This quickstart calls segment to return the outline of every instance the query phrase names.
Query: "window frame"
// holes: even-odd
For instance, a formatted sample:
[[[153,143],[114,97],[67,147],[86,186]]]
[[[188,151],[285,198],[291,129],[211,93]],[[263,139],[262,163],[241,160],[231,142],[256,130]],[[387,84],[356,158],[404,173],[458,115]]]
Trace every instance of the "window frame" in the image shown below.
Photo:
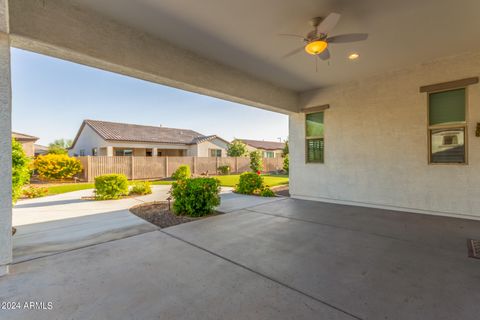
[[[312,136],[308,137],[307,134],[307,115],[317,113],[323,113],[323,125],[325,130],[325,114],[326,116],[325,110],[327,109],[318,110],[314,110],[312,107],[312,110],[304,110],[304,123],[305,145],[305,164],[325,164],[326,153],[325,142],[325,131],[324,129],[323,137],[317,136]],[[309,140],[322,140],[323,138],[323,156],[321,161],[309,161],[308,158],[308,144]]]
[[[463,85],[455,87],[443,88],[436,90],[432,91],[428,91],[426,96],[427,102],[426,104],[427,108],[427,116],[426,120],[427,128],[427,140],[428,144],[427,155],[428,165],[462,165],[468,165],[468,133],[469,111],[469,90],[468,85]],[[464,89],[465,99],[465,118],[464,122],[457,122],[445,124],[440,124],[430,125],[430,95],[433,94],[451,91],[460,89]],[[442,162],[432,162],[432,131],[438,129],[458,129],[461,128],[464,130],[464,162]]]
[[[209,148],[209,153],[210,153],[209,157],[214,158],[221,158],[222,156],[222,149],[218,148]],[[212,156],[212,152],[214,151],[215,152],[215,156]],[[217,154],[220,153],[220,155]]]

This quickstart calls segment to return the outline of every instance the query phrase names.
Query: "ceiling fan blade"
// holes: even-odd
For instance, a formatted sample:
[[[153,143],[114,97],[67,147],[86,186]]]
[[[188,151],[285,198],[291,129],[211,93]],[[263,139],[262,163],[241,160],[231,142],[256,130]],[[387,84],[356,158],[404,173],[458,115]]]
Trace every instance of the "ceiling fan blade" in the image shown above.
[[[295,37],[304,39],[304,36],[299,35],[295,34],[278,34],[278,36],[284,36],[291,37]]]
[[[336,13],[331,13],[317,26],[318,33],[324,34],[328,34],[337,24],[340,18],[340,14]]]
[[[328,48],[324,50],[324,51],[317,55],[321,60],[325,61],[330,59],[330,53]]]
[[[348,43],[352,42],[363,41],[367,39],[368,38],[368,34],[364,33],[353,33],[351,34],[346,34],[334,36],[327,38],[327,42],[330,43]]]
[[[282,59],[284,59],[296,54],[302,51],[303,49],[304,51],[304,47],[302,47],[304,46],[300,47],[282,56]]]

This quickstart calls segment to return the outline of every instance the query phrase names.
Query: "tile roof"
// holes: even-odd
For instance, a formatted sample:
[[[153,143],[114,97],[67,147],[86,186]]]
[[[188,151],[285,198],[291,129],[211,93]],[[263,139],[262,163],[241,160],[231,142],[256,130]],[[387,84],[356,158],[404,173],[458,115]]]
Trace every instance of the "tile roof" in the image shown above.
[[[168,143],[166,144],[195,144],[215,138],[218,136],[205,136],[192,130],[187,129],[169,128],[157,126],[149,126],[133,124],[121,123],[93,120],[84,120],[84,121],[73,143],[74,145],[80,133],[85,125],[88,125],[105,140],[112,141],[135,142]]]
[[[258,149],[271,150],[275,150],[282,149],[286,146],[284,142],[264,141],[259,140],[239,139],[235,139],[241,141],[247,145]]]
[[[12,132],[12,137],[13,137],[18,141],[36,141],[40,138],[37,137],[25,134],[16,132]]]

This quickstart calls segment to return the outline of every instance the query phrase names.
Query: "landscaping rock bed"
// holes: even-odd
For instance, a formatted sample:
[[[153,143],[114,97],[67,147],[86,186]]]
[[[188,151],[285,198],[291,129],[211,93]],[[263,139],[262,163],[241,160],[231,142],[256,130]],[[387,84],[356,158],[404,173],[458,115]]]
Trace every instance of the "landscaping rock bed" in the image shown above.
[[[217,212],[213,212],[212,214],[202,217],[194,218],[192,217],[176,215],[173,211],[169,210],[168,202],[155,202],[153,203],[142,204],[131,208],[130,211],[137,216],[151,223],[156,225],[161,228],[166,228],[172,226],[213,216],[220,214]]]

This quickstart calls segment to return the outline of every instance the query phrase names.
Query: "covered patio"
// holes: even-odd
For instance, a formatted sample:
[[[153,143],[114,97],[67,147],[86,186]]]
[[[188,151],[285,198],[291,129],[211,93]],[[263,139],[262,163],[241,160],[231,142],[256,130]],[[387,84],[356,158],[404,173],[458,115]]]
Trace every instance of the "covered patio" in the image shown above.
[[[0,0],[0,186],[0,300],[53,302],[53,310],[0,310],[0,317],[9,319],[100,318],[228,319],[477,319],[480,312],[480,261],[467,257],[467,239],[480,239],[480,107],[480,42],[480,4],[477,0],[297,1],[231,1],[27,0]],[[10,47],[16,47],[167,86],[289,115],[290,198],[238,210],[233,207],[227,214],[166,229],[148,231],[140,234],[15,263],[12,256],[11,137],[11,98]],[[311,34],[324,42],[340,34],[368,35],[368,40],[353,45],[332,41],[327,56],[307,53]],[[318,22],[337,12],[343,17],[329,35],[307,25],[310,18]],[[291,39],[279,37],[279,33],[296,34]]]
[[[479,262],[467,257],[465,239],[476,236],[480,227],[480,222],[460,219],[356,207],[285,198],[281,200],[230,212],[216,217],[151,232],[14,264],[11,268],[11,276],[0,279],[0,298],[4,301],[37,301],[52,302],[53,310],[2,310],[2,315],[9,319],[50,319],[54,318],[91,319],[151,319],[369,319],[477,319],[480,311],[478,284],[480,280]]]

